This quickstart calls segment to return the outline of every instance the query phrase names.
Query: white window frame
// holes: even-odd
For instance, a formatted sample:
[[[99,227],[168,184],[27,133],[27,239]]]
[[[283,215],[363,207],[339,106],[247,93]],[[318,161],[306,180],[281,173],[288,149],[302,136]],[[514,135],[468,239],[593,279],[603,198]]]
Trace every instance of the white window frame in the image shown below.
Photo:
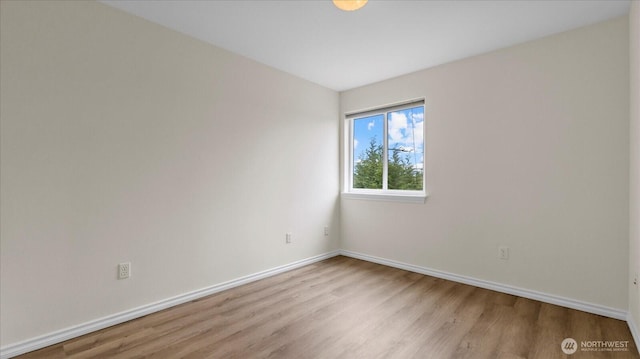
[[[344,117],[344,131],[345,137],[344,146],[344,190],[341,197],[348,199],[356,199],[399,202],[420,203],[425,203],[428,194],[426,190],[426,137],[423,131],[423,142],[422,164],[423,162],[422,190],[418,191],[414,190],[390,190],[386,188],[388,184],[388,121],[387,114],[392,112],[420,106],[424,107],[425,115],[425,125],[426,123],[426,112],[425,99],[423,98],[365,110],[346,113]],[[383,189],[373,189],[353,188],[354,156],[353,140],[354,136],[354,120],[375,115],[383,115],[383,122],[384,126],[383,133]],[[427,126],[423,126],[424,132]]]

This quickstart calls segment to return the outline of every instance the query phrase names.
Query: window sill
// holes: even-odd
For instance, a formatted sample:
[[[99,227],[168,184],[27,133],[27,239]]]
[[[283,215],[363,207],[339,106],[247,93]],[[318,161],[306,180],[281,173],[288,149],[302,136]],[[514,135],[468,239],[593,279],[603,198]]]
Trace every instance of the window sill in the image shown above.
[[[362,192],[342,192],[341,195],[342,198],[352,200],[368,200],[375,201],[398,202],[407,203],[424,204],[429,193],[411,194],[380,193]]]

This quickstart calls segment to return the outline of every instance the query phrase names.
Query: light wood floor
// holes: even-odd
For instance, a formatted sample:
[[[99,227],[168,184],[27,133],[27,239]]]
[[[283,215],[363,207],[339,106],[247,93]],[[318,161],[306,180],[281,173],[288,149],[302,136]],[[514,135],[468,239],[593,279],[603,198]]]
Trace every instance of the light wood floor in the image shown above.
[[[640,358],[629,330],[625,322],[496,292],[340,256],[223,292],[21,356],[20,358],[256,358],[545,358]],[[578,352],[570,356],[562,354],[560,342],[570,336],[579,342],[589,340],[629,340],[629,352]]]

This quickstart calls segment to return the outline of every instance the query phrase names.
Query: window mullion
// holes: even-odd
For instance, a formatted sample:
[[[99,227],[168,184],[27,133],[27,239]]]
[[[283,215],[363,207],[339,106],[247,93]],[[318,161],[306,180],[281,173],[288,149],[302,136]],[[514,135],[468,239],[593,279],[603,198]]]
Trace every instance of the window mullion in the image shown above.
[[[383,154],[382,158],[383,164],[383,170],[382,189],[387,191],[388,187],[388,120],[387,115],[388,117],[388,112],[384,112],[383,123]]]
[[[350,149],[349,162],[350,160],[349,169],[350,167],[349,184],[350,188],[354,188],[354,179],[355,161],[354,144],[355,122],[352,118],[349,122],[349,145]]]

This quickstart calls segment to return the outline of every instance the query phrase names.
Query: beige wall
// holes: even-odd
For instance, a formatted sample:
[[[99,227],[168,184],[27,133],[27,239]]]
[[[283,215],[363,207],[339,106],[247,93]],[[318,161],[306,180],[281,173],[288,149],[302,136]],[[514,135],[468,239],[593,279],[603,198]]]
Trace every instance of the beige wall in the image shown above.
[[[426,97],[426,178],[429,197],[424,205],[365,201],[345,199],[341,201],[342,248],[361,253],[619,309],[627,311],[628,244],[629,232],[629,94],[628,21],[626,17],[617,19],[341,93],[341,111],[349,112],[413,98]],[[509,262],[498,259],[498,245],[511,247]]]
[[[640,275],[640,1],[633,1],[629,15],[630,23],[630,85],[631,146],[630,197],[630,229],[629,302],[629,311],[637,329],[640,329],[640,293],[640,284],[636,285],[632,283],[634,276]]]
[[[95,2],[1,1],[0,101],[1,105],[1,345],[4,346],[111,314],[337,249],[338,239],[338,93],[328,90]],[[131,261],[133,277],[128,280],[116,281],[116,263]],[[333,235],[326,239],[323,234],[324,225],[334,226]],[[285,245],[285,231],[294,233],[294,244]]]

